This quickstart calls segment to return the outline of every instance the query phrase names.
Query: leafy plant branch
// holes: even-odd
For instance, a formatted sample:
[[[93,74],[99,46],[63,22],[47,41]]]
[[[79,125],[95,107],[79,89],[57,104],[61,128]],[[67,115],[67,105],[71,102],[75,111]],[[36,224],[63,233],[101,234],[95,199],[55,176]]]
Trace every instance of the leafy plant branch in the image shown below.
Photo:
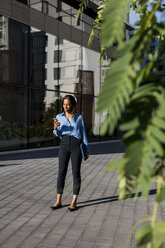
[[[79,9],[76,15],[76,19],[78,20],[81,14],[87,6],[88,4],[88,0],[81,0],[80,4],[79,5]]]
[[[153,39],[157,39],[165,36],[165,24],[157,22],[156,12],[162,12],[162,0],[155,1],[143,0],[118,0],[118,4],[113,0],[105,0],[100,8],[90,37],[89,44],[91,44],[95,30],[98,30],[101,43],[101,48],[105,51],[115,45],[117,46],[115,55],[117,59],[111,63],[110,68],[107,73],[98,98],[97,109],[98,112],[108,112],[107,118],[101,128],[101,134],[109,133],[113,134],[119,120],[123,122],[119,127],[124,134],[122,140],[127,146],[125,153],[121,158],[110,163],[107,167],[108,170],[118,169],[119,191],[119,198],[124,199],[135,193],[142,192],[142,197],[148,198],[151,183],[158,178],[157,189],[157,197],[154,208],[152,220],[150,224],[141,227],[136,236],[137,243],[137,247],[158,248],[162,246],[165,240],[161,230],[165,231],[165,223],[156,221],[157,212],[160,202],[164,200],[165,190],[161,188],[163,184],[164,170],[165,148],[165,78],[157,75],[159,68],[158,60],[161,58],[163,64],[164,62],[165,44],[163,39],[158,41],[160,44],[153,54],[150,51],[150,45]],[[125,39],[125,29],[124,20],[131,5],[135,12],[140,15],[140,19],[137,23],[138,27],[130,41]],[[149,62],[144,65],[144,59]],[[158,165],[157,161],[162,161]]]

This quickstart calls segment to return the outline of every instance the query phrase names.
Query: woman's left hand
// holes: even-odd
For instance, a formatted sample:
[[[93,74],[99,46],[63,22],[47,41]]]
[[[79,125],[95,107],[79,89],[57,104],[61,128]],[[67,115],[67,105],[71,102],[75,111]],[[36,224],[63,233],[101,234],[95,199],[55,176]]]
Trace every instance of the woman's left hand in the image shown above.
[[[86,161],[89,157],[89,153],[86,153]]]

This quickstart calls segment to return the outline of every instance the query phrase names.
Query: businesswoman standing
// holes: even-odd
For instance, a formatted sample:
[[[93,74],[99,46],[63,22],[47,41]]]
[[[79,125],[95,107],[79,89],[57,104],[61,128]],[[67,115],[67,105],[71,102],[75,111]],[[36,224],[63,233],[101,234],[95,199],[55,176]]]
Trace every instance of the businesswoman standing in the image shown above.
[[[71,95],[66,95],[62,101],[62,113],[59,113],[54,120],[54,129],[53,133],[57,136],[61,138],[59,153],[59,166],[57,182],[57,199],[55,203],[50,209],[55,210],[62,207],[61,201],[64,187],[65,183],[65,179],[67,172],[68,164],[71,157],[72,170],[73,178],[73,198],[69,207],[68,206],[68,210],[72,211],[76,210],[76,204],[80,189],[81,183],[81,171],[80,173],[81,167],[82,157],[80,147],[81,142],[85,143],[85,147],[87,152],[86,158],[87,160],[88,156],[89,148],[85,128],[84,123],[82,115],[78,114],[76,111],[76,103],[75,98]]]

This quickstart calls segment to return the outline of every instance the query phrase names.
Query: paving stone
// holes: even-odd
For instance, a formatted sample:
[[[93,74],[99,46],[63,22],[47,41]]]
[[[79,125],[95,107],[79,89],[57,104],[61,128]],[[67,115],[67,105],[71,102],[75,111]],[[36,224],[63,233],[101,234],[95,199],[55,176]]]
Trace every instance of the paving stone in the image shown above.
[[[151,194],[148,201],[142,200],[138,197],[136,201],[132,198],[128,200],[122,201],[118,201],[118,184],[116,171],[106,172],[106,165],[111,161],[122,156],[122,149],[118,142],[102,142],[91,144],[91,154],[88,160],[82,163],[82,185],[77,205],[79,209],[71,214],[67,209],[72,199],[72,180],[71,162],[69,165],[63,197],[63,208],[53,211],[49,208],[56,201],[56,185],[58,169],[58,147],[5,152],[0,153],[0,248],[7,248],[69,248],[67,247],[76,248],[123,248],[129,232],[132,227],[140,220],[151,215],[153,210],[153,205],[155,197],[155,184],[153,184]],[[162,203],[158,212],[158,220],[165,220],[165,204]],[[135,248],[135,238],[132,236],[128,247]]]

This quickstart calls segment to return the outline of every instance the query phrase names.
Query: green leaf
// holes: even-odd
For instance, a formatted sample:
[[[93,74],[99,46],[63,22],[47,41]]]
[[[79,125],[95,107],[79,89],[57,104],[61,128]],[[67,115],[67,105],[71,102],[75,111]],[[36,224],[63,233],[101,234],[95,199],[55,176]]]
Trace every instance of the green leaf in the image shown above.
[[[164,154],[164,153],[163,149],[161,145],[157,140],[158,139],[156,139],[152,136],[150,136],[150,145],[154,151],[158,153],[159,156],[160,154],[161,158]]]
[[[165,200],[165,187],[163,188],[162,188],[159,195],[157,196],[156,201],[159,203]],[[165,225],[165,224],[164,223],[164,225]],[[164,230],[165,232],[165,229]]]
[[[160,241],[165,242],[165,222],[158,222],[156,223],[155,224],[155,229],[154,230],[156,234],[157,239]]]
[[[128,8],[128,1],[124,0],[118,0],[117,4],[116,5],[116,0],[108,0],[103,14],[103,20],[104,18],[102,30],[103,44],[106,47],[110,47],[116,42],[118,42],[120,44],[122,43],[125,36],[124,25],[124,20],[126,19],[126,15]]]
[[[161,117],[165,117],[165,106],[161,106],[158,111],[158,116]]]
[[[136,91],[133,97],[132,96],[132,100],[138,99],[138,98],[147,96],[151,95],[152,97],[153,93],[152,91],[156,90],[156,87],[154,86],[150,86],[148,87],[139,87],[143,89],[141,89]]]
[[[136,234],[136,239],[138,247],[139,246],[143,246],[147,244],[152,241],[153,237],[153,232],[151,226],[144,226],[140,228]]]
[[[144,200],[144,198],[147,199],[149,193],[151,182],[151,176],[149,172],[145,173],[142,172],[139,178],[139,187],[142,191],[142,196],[141,196]]]
[[[135,175],[139,172],[139,168],[140,168],[143,157],[142,155],[144,143],[141,140],[140,142],[136,141],[130,145],[126,151],[126,155],[125,156],[129,159],[125,166],[125,176],[130,177],[128,176]]]
[[[129,131],[126,133],[125,133],[123,137],[123,141],[124,141],[130,138],[133,138],[133,136],[134,136],[136,131],[135,130],[131,130]],[[132,139],[132,140],[133,140],[134,139]]]
[[[102,23],[103,20],[103,15],[102,17],[103,13],[103,12],[105,5],[105,3],[101,5],[97,8],[98,10],[96,19],[94,21],[93,26],[88,42],[88,47],[90,46],[94,38],[95,31],[98,30],[98,36],[100,36],[101,30],[100,32]],[[101,61],[102,59],[102,55],[101,53],[100,60]]]
[[[110,117],[108,116],[104,122],[101,127],[100,133],[101,135],[105,135],[109,127],[110,123]],[[111,122],[111,124],[112,124],[112,123]]]
[[[123,157],[118,159],[117,159],[113,161],[107,165],[106,169],[110,171],[116,169],[123,167],[128,161],[128,158]]]
[[[150,129],[152,133],[158,141],[163,142],[161,143],[165,144],[165,133],[156,127],[153,127],[153,125]]]
[[[85,6],[85,9],[88,4],[88,0],[81,0],[80,4],[79,5],[79,9],[76,15],[76,19],[77,21],[79,17],[82,12],[83,12]]]
[[[133,90],[133,86],[131,80],[130,82],[129,74],[132,69],[131,65],[129,65],[131,58],[132,54],[128,54],[128,55],[124,57],[119,59],[113,63],[111,67],[107,73],[105,79],[101,92],[98,98],[98,102],[96,111],[100,112],[105,110],[110,109],[110,115],[101,129],[101,134],[105,134],[108,130],[110,134],[112,134],[117,123],[117,122],[121,117],[122,112],[125,110],[125,105],[129,103],[130,96]]]
[[[139,121],[138,117],[134,118],[134,119],[130,121],[120,125],[120,129],[121,131],[125,131],[137,128],[137,126],[138,128],[140,124]]]
[[[115,57],[119,58],[124,56],[129,53],[132,52],[137,41],[137,37],[133,36],[132,38],[125,42],[120,45],[122,46],[118,47],[118,48],[115,52]],[[134,63],[133,67],[135,70],[136,72],[139,68],[139,70],[141,69],[141,65],[140,61],[137,61],[137,59]]]
[[[159,117],[155,116],[152,120],[152,123],[158,127],[164,129],[165,129],[165,120]]]
[[[162,241],[158,240],[157,239],[153,246],[153,248],[163,248],[162,245]]]

